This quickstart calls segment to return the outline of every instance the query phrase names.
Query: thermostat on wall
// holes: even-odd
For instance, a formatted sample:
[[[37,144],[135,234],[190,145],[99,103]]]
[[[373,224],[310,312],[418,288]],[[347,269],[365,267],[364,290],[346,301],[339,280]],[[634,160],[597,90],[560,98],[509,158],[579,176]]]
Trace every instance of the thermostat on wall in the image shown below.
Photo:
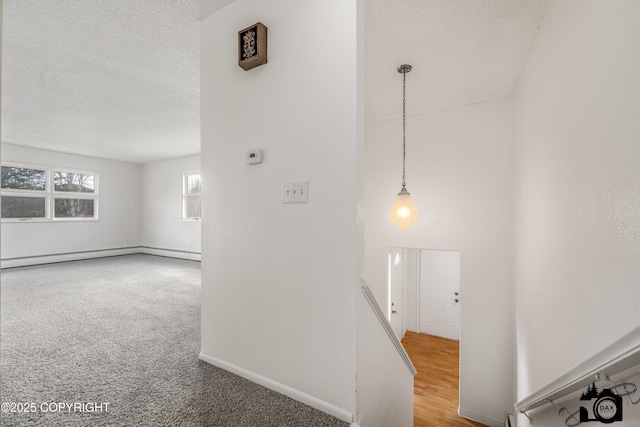
[[[257,164],[262,162],[263,158],[263,153],[261,149],[253,149],[255,150],[250,150],[246,152],[246,163],[249,164]]]

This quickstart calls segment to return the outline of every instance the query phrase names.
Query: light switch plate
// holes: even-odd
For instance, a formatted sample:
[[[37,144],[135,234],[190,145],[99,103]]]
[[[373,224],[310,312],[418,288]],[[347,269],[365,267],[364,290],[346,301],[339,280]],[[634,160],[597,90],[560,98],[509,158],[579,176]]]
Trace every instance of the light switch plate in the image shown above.
[[[308,181],[296,181],[294,182],[287,182],[283,184],[283,203],[308,203]]]

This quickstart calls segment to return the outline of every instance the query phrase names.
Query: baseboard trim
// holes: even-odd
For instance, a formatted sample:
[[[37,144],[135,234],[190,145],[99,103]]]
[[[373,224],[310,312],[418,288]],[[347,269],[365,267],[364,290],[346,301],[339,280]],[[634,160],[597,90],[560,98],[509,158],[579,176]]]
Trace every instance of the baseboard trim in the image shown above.
[[[179,250],[149,247],[145,246],[133,246],[127,247],[70,252],[54,254],[47,254],[0,259],[0,269],[31,266],[81,260],[133,254],[144,254],[196,261],[201,261],[201,254],[197,252],[191,252]]]
[[[94,250],[52,254],[30,256],[2,259],[0,262],[0,269],[10,268],[29,266],[81,260],[114,256],[127,255],[140,253],[140,248],[136,246],[134,247],[129,247],[105,249]]]
[[[160,248],[154,247],[144,246],[140,246],[140,252],[145,254],[162,256],[181,259],[201,261],[201,253],[197,252],[192,252],[180,250]]]
[[[354,418],[353,414],[327,402],[321,400],[291,387],[265,377],[258,374],[201,352],[199,356],[200,360],[230,372],[262,386],[287,396],[293,399],[337,418],[342,421],[352,423]],[[357,424],[352,424],[352,426],[357,426]]]
[[[500,420],[478,413],[474,411],[458,407],[458,415],[465,418],[484,424],[491,427],[504,427],[504,420]]]

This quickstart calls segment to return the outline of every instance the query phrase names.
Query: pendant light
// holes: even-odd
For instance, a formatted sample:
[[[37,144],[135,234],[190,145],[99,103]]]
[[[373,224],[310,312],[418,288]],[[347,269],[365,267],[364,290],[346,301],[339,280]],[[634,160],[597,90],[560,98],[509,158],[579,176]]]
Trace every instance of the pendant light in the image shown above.
[[[407,230],[411,228],[417,220],[419,215],[416,207],[409,193],[406,188],[405,175],[406,143],[406,73],[411,72],[412,66],[405,64],[398,67],[398,72],[403,74],[403,156],[402,158],[403,164],[402,187],[390,211],[390,220],[401,230]]]

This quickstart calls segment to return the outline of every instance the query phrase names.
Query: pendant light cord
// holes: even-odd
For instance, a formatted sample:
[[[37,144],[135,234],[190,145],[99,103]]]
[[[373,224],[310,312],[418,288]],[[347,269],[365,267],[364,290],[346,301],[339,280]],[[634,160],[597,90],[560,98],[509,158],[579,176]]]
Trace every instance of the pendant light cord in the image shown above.
[[[406,187],[405,176],[405,171],[406,149],[406,70],[403,69],[403,159],[402,157],[403,164],[403,168],[402,187]]]

